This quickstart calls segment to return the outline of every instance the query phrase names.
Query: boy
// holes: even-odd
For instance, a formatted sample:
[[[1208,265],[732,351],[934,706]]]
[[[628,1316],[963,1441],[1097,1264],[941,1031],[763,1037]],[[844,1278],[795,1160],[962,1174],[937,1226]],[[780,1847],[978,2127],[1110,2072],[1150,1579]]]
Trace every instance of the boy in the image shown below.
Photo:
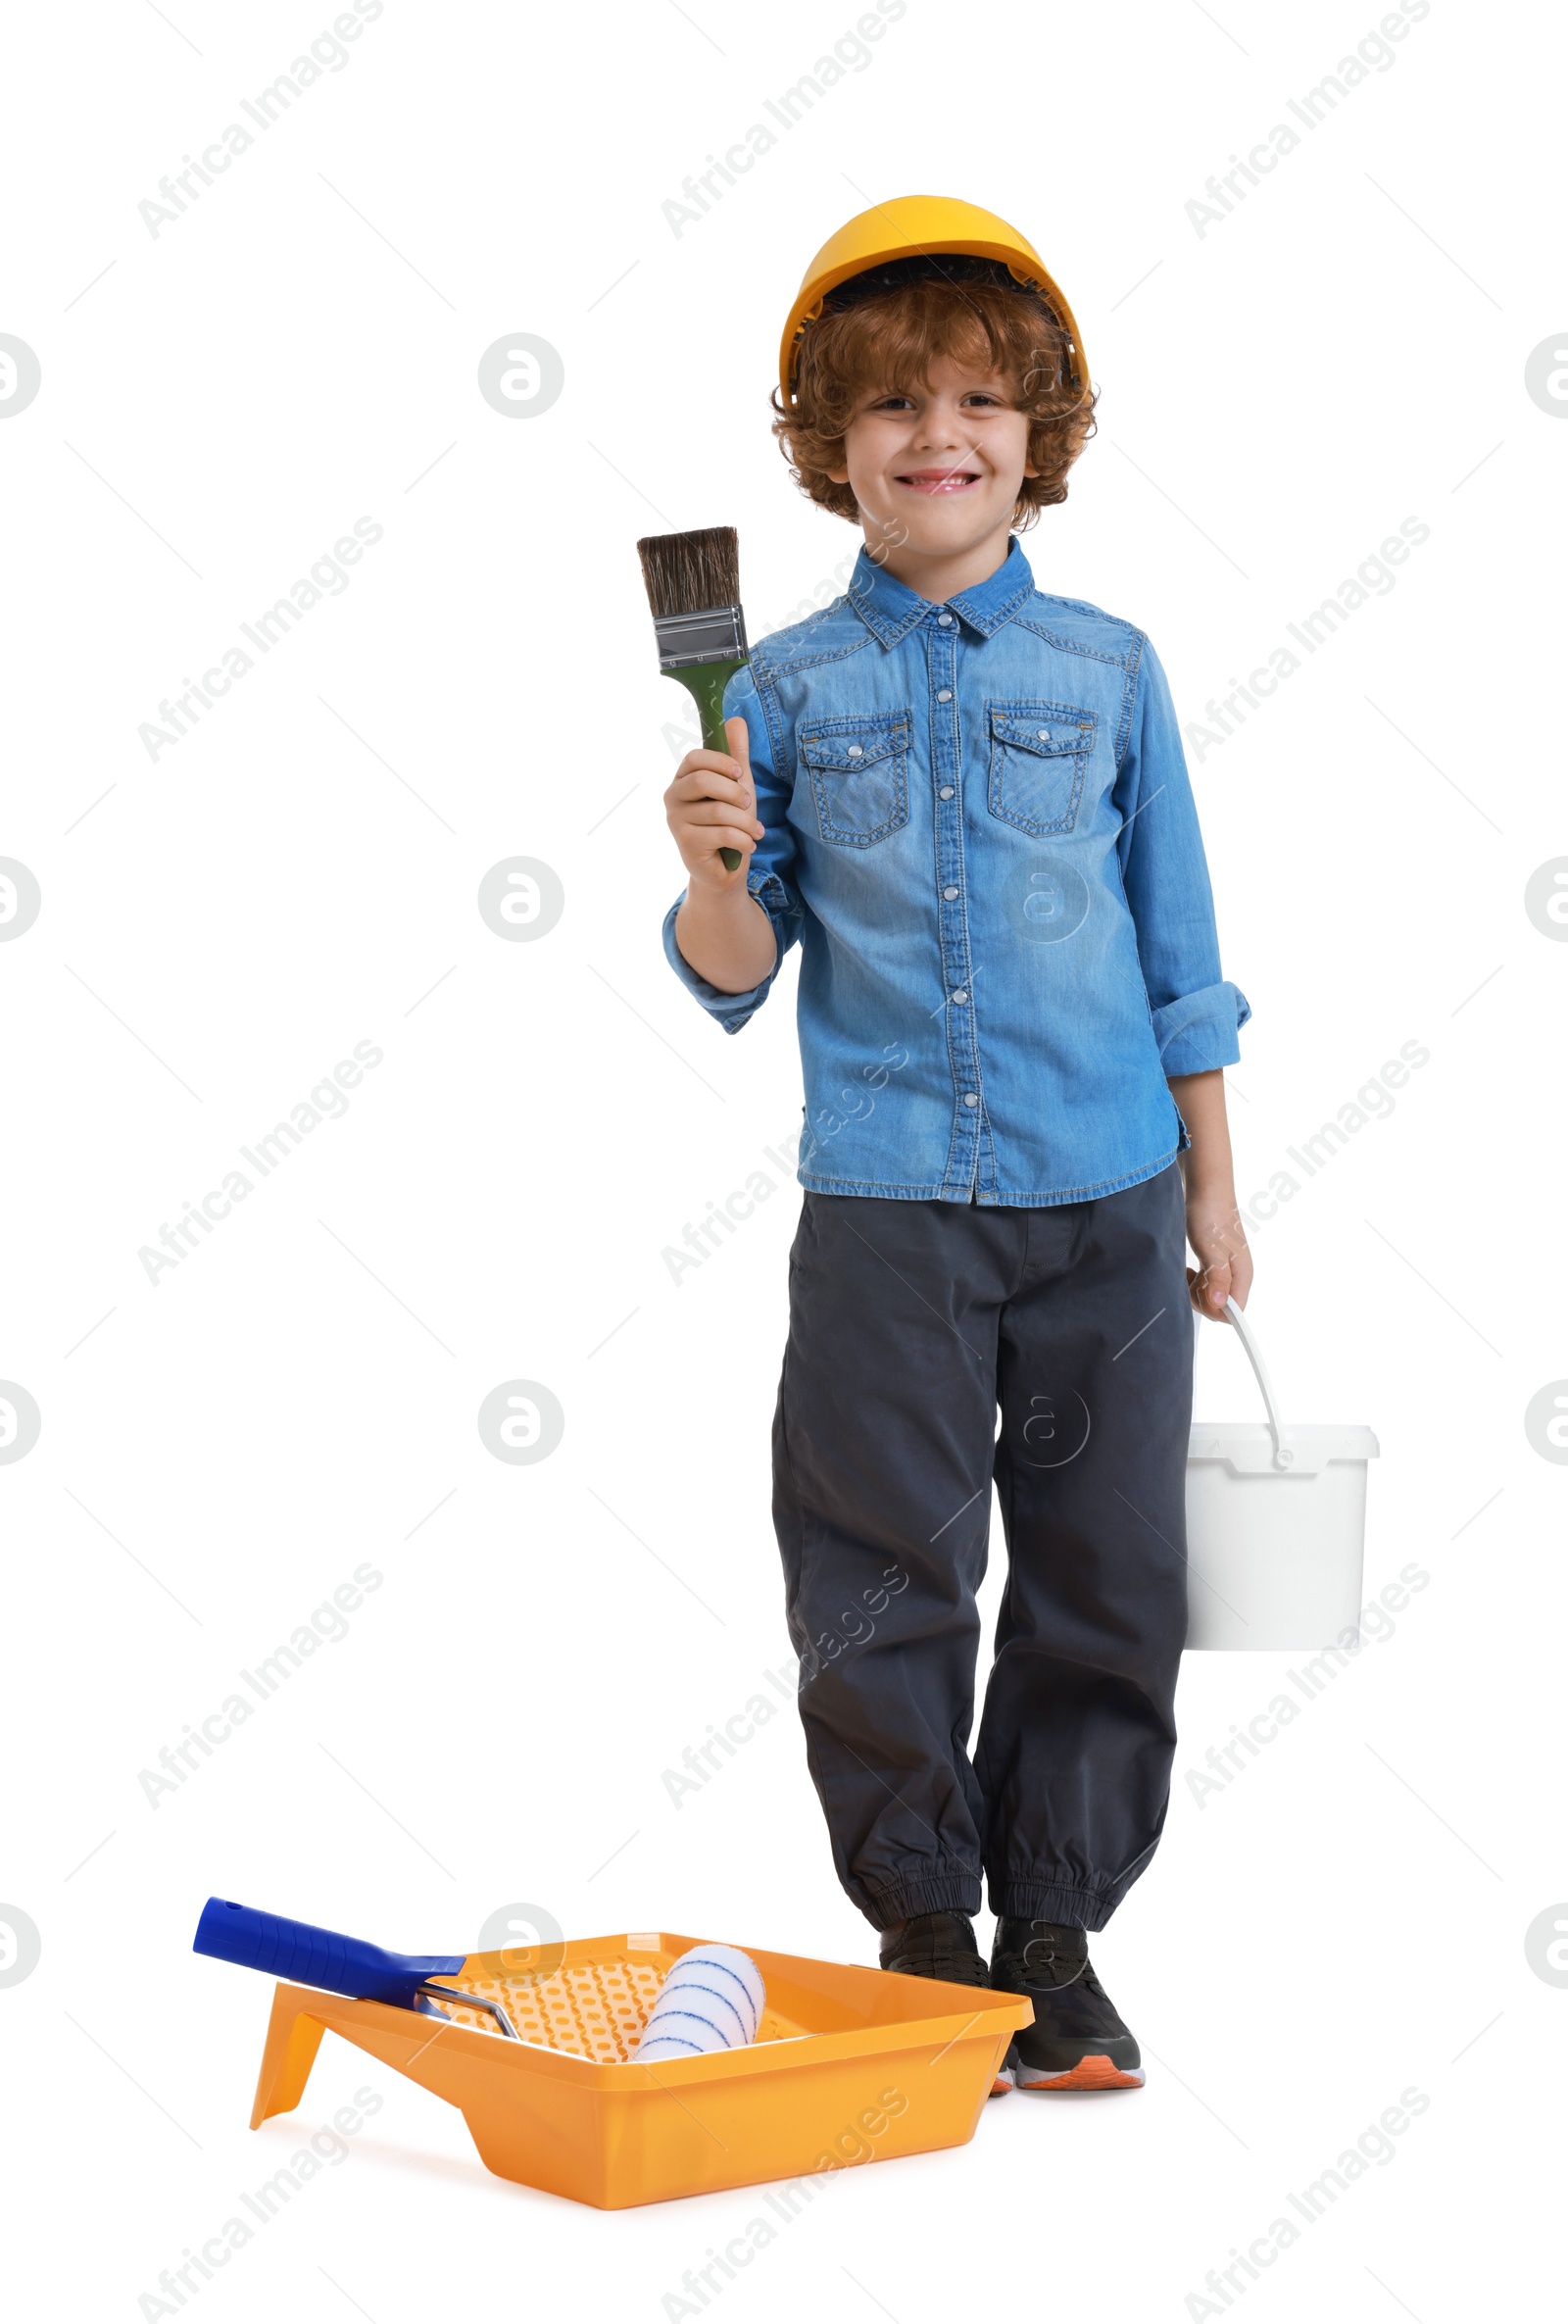
[[[921,198],[880,206],[844,229],[814,262],[790,323],[775,429],[802,489],[865,533],[846,598],[758,645],[725,695],[730,755],[688,752],[665,800],[690,885],[664,924],[667,957],[696,998],[731,1032],[748,1022],[796,939],[803,945],[798,1015],[807,1098],[789,1333],[774,1427],[774,1508],[808,1755],[843,1886],[879,1932],[882,1966],[1031,1995],[1037,2015],[1009,2052],[1001,2086],[1065,2090],[1141,2085],[1140,2050],[1090,1967],[1087,1948],[1155,1849],[1168,1801],[1175,1679],[1185,1633],[1184,1477],[1191,1406],[1192,1306],[1212,1316],[1247,1297],[1251,1268],[1235,1203],[1221,1075],[1250,1008],[1221,972],[1204,858],[1168,688],[1145,636],[1089,605],[1038,593],[1014,532],[1054,502],[1092,427],[1092,394],[1072,314],[1034,251],[1004,223],[967,205]],[[1010,1565],[976,1751],[967,1755],[992,1476],[1002,1504]],[[989,1973],[971,1928],[984,1873],[998,1923]]]

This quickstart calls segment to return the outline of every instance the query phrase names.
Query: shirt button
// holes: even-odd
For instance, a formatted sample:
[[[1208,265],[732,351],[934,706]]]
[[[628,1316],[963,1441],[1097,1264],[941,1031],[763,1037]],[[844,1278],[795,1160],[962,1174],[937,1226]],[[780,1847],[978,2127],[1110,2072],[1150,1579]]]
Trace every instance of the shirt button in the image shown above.
[[[945,900],[952,901],[957,898],[959,891],[956,886],[949,886],[944,888],[943,893]]]
[[[954,992],[952,997],[955,1003],[961,1005],[966,1003],[968,998],[967,991],[962,987]]]
[[[936,699],[941,703],[946,703],[952,700],[952,691],[949,689],[942,689],[938,691]]]
[[[978,1099],[975,1093],[965,1093],[963,1100],[965,1106],[971,1108],[977,1107]]]
[[[951,785],[944,785],[939,788],[939,797],[943,800],[951,800],[955,795],[955,787]]]
[[[1050,741],[1051,737],[1050,730],[1046,728],[1038,729],[1037,739]]]
[[[954,618],[950,613],[944,612],[938,616],[938,625],[945,626],[951,626]]]
[[[849,744],[847,755],[852,758],[863,755],[862,746],[856,744]]]

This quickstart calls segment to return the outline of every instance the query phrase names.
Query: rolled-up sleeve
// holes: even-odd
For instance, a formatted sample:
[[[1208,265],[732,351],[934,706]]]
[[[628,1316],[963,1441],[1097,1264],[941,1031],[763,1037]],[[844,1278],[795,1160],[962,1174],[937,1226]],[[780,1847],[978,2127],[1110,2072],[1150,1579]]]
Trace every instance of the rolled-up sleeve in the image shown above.
[[[745,993],[725,993],[705,980],[684,958],[675,939],[675,919],[687,894],[684,890],[667,912],[663,925],[663,945],[667,960],[682,983],[728,1033],[739,1032],[766,998],[790,946],[799,939],[805,909],[793,881],[795,840],[787,816],[791,789],[778,770],[764,707],[748,667],[738,671],[726,686],[723,704],[725,717],[742,717],[746,720],[758,814],[765,834],[751,858],[747,877],[748,891],[767,914],[777,943],[774,964],[765,978]]]
[[[1148,639],[1144,639],[1127,738],[1116,781],[1115,801],[1122,819],[1117,847],[1156,1040],[1167,1078],[1206,1071],[1239,1062],[1238,1030],[1252,1014],[1240,988],[1222,976],[1210,883],[1179,728],[1165,674]]]

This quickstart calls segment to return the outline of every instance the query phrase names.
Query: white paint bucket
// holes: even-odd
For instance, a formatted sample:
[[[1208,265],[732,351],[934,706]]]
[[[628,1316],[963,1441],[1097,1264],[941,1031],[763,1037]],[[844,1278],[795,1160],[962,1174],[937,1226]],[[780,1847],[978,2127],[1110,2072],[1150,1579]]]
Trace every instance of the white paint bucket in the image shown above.
[[[1380,1452],[1371,1428],[1352,1424],[1285,1426],[1256,1341],[1234,1300],[1225,1310],[1250,1360],[1267,1413],[1267,1422],[1195,1422],[1191,1430],[1186,1491],[1189,1619],[1186,1647],[1199,1650],[1323,1649],[1357,1632],[1361,1603],[1367,1461]]]

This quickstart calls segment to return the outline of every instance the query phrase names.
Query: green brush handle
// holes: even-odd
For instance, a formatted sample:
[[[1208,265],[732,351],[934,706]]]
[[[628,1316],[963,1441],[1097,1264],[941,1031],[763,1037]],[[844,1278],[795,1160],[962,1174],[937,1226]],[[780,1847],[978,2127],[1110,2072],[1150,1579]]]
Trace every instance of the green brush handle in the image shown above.
[[[705,747],[728,755],[722,705],[723,693],[730,677],[747,666],[744,661],[721,660],[666,670],[664,674],[682,684],[691,694],[697,706],[702,740]],[[719,851],[725,868],[731,871],[738,869],[742,861],[740,851],[725,847]]]

